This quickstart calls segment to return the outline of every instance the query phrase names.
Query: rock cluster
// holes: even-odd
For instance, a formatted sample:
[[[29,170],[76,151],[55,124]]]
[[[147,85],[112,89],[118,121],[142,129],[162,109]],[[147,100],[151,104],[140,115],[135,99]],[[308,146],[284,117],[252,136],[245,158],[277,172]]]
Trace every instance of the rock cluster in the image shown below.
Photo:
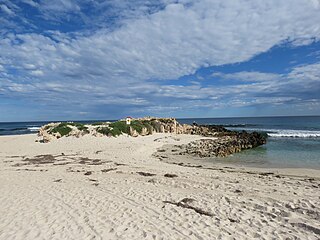
[[[181,154],[189,154],[194,156],[203,157],[224,157],[229,155],[235,153],[239,152],[245,149],[250,149],[262,145],[266,143],[266,137],[259,133],[255,132],[251,133],[245,132],[234,132],[228,131],[230,132],[224,132],[225,136],[220,137],[213,139],[203,139],[195,141],[183,146],[183,150],[182,150]]]

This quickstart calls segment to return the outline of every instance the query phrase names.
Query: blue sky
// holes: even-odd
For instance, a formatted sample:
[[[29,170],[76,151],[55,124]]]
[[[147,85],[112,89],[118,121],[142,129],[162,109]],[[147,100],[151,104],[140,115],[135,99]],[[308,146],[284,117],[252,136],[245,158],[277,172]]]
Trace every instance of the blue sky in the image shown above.
[[[314,0],[146,0],[0,0],[0,121],[61,120],[115,119],[130,115],[136,117],[145,116],[204,117],[305,115],[320,115],[320,0]]]

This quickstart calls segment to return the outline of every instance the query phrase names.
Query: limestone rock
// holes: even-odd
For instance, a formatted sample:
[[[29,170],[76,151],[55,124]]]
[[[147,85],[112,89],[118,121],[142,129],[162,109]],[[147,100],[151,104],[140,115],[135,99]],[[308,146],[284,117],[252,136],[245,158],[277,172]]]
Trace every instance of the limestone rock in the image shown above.
[[[223,157],[240,151],[244,149],[253,148],[266,143],[266,137],[259,133],[253,132],[254,133],[230,131],[221,126],[207,125],[199,125],[195,124],[191,125],[185,124],[181,124],[173,118],[156,118],[148,117],[146,118],[134,119],[128,129],[121,121],[115,124],[110,123],[108,122],[89,125],[85,125],[77,123],[50,123],[40,128],[39,135],[42,139],[41,142],[49,142],[53,140],[58,139],[64,136],[71,136],[80,137],[86,134],[89,134],[95,136],[114,136],[125,133],[133,137],[144,136],[155,133],[166,133],[187,134],[198,135],[208,137],[213,137],[210,139],[204,139],[190,143],[184,146],[184,150],[183,154],[189,154],[202,157],[209,157],[218,156]]]

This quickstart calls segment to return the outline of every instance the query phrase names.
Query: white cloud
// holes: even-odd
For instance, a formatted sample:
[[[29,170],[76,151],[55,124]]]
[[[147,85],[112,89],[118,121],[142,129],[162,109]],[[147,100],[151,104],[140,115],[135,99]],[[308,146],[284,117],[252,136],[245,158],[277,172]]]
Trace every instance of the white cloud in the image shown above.
[[[222,106],[211,102],[219,100],[223,101],[228,97],[236,104],[254,104],[252,100],[241,101],[232,95],[236,94],[240,97],[252,97],[256,94],[273,94],[291,84],[302,85],[302,81],[308,82],[307,87],[314,86],[319,76],[317,70],[319,66],[305,66],[295,69],[287,76],[267,73],[251,72],[240,72],[232,74],[215,73],[217,77],[248,82],[226,88],[195,84],[191,86],[164,85],[157,80],[173,80],[185,75],[194,73],[198,69],[204,66],[214,66],[245,61],[285,41],[290,41],[297,46],[320,40],[320,18],[318,2],[309,0],[272,0],[268,1],[224,0],[178,1],[161,1],[163,9],[151,1],[150,7],[144,0],[135,11],[126,10],[130,1],[106,1],[93,3],[113,6],[127,16],[123,21],[121,27],[113,30],[106,28],[93,32],[62,33],[58,31],[49,31],[44,33],[6,34],[0,41],[0,59],[4,69],[8,66],[19,71],[15,75],[6,72],[12,82],[1,88],[10,90],[10,94],[16,90],[17,94],[38,91],[40,98],[44,93],[53,96],[50,100],[77,102],[76,95],[79,91],[92,104],[112,104],[129,102],[133,105],[149,105],[150,109],[156,109],[156,105],[162,105],[172,98],[177,99],[177,105],[184,100],[191,101],[200,101],[199,105]],[[48,18],[56,18],[61,21],[60,15],[72,13],[90,22],[84,14],[81,2],[69,0],[49,1],[44,0],[36,4],[30,0],[23,1],[35,7]],[[288,98],[295,96],[279,96],[279,101]],[[96,19],[105,20],[102,13]],[[153,14],[146,14],[151,9]],[[178,106],[168,106],[173,109]],[[158,99],[152,100],[155,95]]]
[[[14,11],[13,11],[4,4],[1,4],[0,7],[1,10],[5,13],[9,15],[14,15]]]
[[[53,1],[49,0],[42,0],[39,6],[41,10],[48,11],[67,12],[74,11],[76,12],[80,10],[80,6],[78,5],[76,1],[72,0],[57,0]]]
[[[37,7],[40,5],[38,3],[32,0],[22,0],[22,2],[29,5],[33,7]]]
[[[243,81],[248,82],[255,82],[266,81],[277,80],[281,80],[282,76],[278,74],[269,73],[255,72],[251,72],[244,71],[240,72],[232,73],[227,74],[219,72],[216,72],[212,74],[213,77],[217,77],[229,80]]]
[[[129,22],[121,28],[113,32],[102,30],[93,35],[70,39],[66,34],[59,35],[68,43],[58,44],[41,36],[18,36],[25,39],[25,44],[16,48],[37,47],[36,51],[27,58],[40,57],[49,51],[53,60],[64,57],[64,61],[68,61],[67,65],[62,67],[63,71],[83,71],[93,73],[103,71],[106,76],[121,76],[142,79],[171,79],[192,73],[202,66],[228,64],[247,60],[255,55],[265,51],[287,39],[311,38],[316,40],[320,35],[320,27],[314,24],[320,20],[320,15],[310,1],[293,1],[289,3],[285,1],[275,1],[266,3],[261,1],[254,2],[250,1],[214,1],[205,0],[194,3],[190,8],[180,4],[169,4],[165,9],[150,16]],[[71,60],[79,63],[78,69],[67,60],[69,56]],[[50,47],[57,48],[56,54],[50,51]],[[64,70],[68,65],[73,67],[68,70]],[[76,6],[69,3],[70,8]],[[74,52],[77,56],[71,56]]]
[[[29,73],[33,76],[40,77],[38,76],[43,76],[44,74],[42,70],[34,70]]]

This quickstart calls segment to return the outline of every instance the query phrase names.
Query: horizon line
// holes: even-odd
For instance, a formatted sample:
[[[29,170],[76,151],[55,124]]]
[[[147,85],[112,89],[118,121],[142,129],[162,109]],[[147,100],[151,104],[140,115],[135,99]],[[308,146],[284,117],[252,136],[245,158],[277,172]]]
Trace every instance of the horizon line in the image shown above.
[[[171,118],[180,119],[214,119],[233,118],[263,118],[282,117],[320,117],[320,115],[278,115],[274,116],[243,116],[239,117],[235,116],[231,117],[173,117]],[[42,122],[75,122],[79,121],[83,122],[88,121],[116,121],[120,119],[103,119],[105,120],[97,119],[89,119],[85,120],[41,120],[31,121],[4,121],[6,122],[0,121],[0,123],[20,123],[35,122],[33,123]],[[162,117],[154,117],[156,118],[160,118]],[[139,118],[143,118],[141,117],[136,117]],[[168,117],[164,117],[162,118],[167,118]],[[135,119],[134,116],[133,119]],[[154,116],[149,116],[152,117]]]

